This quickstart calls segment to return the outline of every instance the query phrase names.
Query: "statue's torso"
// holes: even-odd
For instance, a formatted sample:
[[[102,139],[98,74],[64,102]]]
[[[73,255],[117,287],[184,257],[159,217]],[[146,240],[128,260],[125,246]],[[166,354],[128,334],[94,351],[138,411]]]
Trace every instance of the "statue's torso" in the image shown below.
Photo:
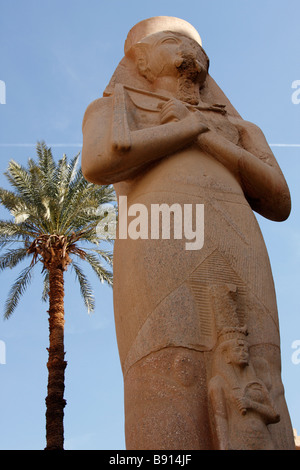
[[[149,164],[148,168],[144,168],[134,177],[124,182],[114,184],[118,195],[126,195],[132,202],[141,194],[162,191],[173,192],[192,191],[196,196],[197,190],[209,190],[228,193],[243,194],[237,175],[234,175],[213,156],[203,151],[197,142],[153,163]],[[239,133],[235,125],[231,123],[227,115],[210,111],[202,111],[203,121],[210,129],[215,130],[226,139],[235,144],[239,144]],[[127,106],[127,113],[129,126],[133,130],[155,127],[160,125],[160,117],[159,112],[137,109],[136,102],[128,101]]]
[[[200,195],[206,192],[215,192],[234,193],[243,196],[243,192],[237,177],[211,156],[203,151],[195,144],[157,162],[149,167],[147,171],[126,182],[114,185],[119,195],[127,195],[129,202],[135,203],[139,199],[139,195],[148,193],[152,193],[155,200],[155,193],[161,191],[166,192],[177,193],[187,192],[187,194]]]

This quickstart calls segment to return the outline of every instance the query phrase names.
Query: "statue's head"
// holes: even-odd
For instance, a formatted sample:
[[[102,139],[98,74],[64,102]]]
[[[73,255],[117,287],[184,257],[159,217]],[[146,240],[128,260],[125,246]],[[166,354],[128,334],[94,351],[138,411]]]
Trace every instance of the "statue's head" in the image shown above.
[[[227,364],[233,366],[237,366],[243,368],[249,365],[249,344],[245,339],[236,338],[221,342],[218,346],[217,351],[218,353],[215,359],[215,364],[218,368],[222,368],[222,364]]]
[[[149,19],[136,25],[137,31],[131,30],[127,39],[125,49],[126,56],[134,60],[139,74],[147,79],[151,83],[155,83],[159,79],[163,77],[171,77],[178,81],[178,94],[177,98],[196,104],[197,98],[191,96],[195,85],[200,88],[204,82],[208,72],[209,64],[209,60],[201,45],[201,41],[199,37],[192,26],[187,23],[177,19],[167,17],[168,22],[162,21],[162,17],[151,19],[149,27]],[[163,29],[168,27],[171,29]]]
[[[241,366],[245,366],[249,364],[249,346],[248,342],[242,339],[233,339],[235,340],[231,340],[227,346],[227,362],[232,364],[235,365]]]
[[[139,73],[152,82],[156,79],[162,76],[173,76],[177,78],[185,77],[201,85],[204,81],[208,72],[209,62],[208,58],[202,47],[193,40],[179,33],[175,33],[171,31],[164,31],[149,36],[132,47],[130,53],[136,62]]]
[[[246,338],[248,334],[246,325],[242,327],[236,326],[229,326],[222,329],[218,337],[217,353],[216,358],[217,363],[224,363],[237,366],[244,368],[244,367],[249,365],[249,344]]]

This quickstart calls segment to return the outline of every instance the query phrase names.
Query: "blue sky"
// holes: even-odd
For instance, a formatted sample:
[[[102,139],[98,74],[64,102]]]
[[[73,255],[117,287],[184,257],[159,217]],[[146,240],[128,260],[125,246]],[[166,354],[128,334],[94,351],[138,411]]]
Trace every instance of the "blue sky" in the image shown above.
[[[85,109],[92,100],[100,97],[123,54],[124,41],[130,28],[140,20],[157,15],[177,16],[191,22],[199,32],[211,64],[210,72],[244,118],[257,124],[264,132],[286,177],[292,196],[293,209],[290,217],[285,223],[274,223],[257,216],[269,251],[276,287],[281,331],[283,383],[293,425],[300,432],[299,376],[300,366],[293,358],[300,359],[292,345],[300,339],[299,297],[300,233],[300,189],[299,185],[300,163],[300,105],[292,102],[292,83],[300,78],[300,0],[220,0],[202,1],[154,0],[148,3],[134,0],[41,0],[0,0],[0,78],[6,85],[6,104],[0,104],[0,186],[8,186],[3,174],[10,159],[26,164],[28,157],[35,157],[35,143],[44,139],[58,159],[65,152],[70,158],[79,151],[82,142],[81,123]],[[124,449],[123,385],[114,329],[112,290],[95,282],[96,312],[90,316],[86,313],[72,273],[66,275],[66,316],[65,335],[68,366],[66,372],[65,449]],[[0,449],[43,449],[45,445],[45,402],[47,379],[47,360],[48,332],[47,305],[41,302],[41,282],[38,274],[9,322],[0,319],[0,341],[6,345],[5,365],[0,363]],[[1,291],[0,308],[1,313],[11,283],[18,274],[18,270],[0,274]],[[0,217],[7,216],[0,207]]]

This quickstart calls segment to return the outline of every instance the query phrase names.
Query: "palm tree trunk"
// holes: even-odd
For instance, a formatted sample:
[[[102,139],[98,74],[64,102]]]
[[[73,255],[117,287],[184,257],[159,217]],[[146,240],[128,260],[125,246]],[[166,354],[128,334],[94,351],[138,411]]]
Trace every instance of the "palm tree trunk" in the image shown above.
[[[65,370],[67,363],[64,359],[65,354],[64,349],[64,285],[63,268],[55,266],[49,268],[49,338],[48,361],[47,365],[48,371],[48,394],[46,398],[46,439],[47,445],[45,450],[63,450],[64,440],[64,427],[63,423],[64,415],[64,409],[66,402],[64,398],[65,378]]]

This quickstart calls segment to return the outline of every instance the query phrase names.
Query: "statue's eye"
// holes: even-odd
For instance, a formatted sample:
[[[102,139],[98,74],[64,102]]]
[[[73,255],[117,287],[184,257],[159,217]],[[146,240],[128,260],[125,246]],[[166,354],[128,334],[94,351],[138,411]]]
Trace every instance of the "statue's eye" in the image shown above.
[[[172,44],[177,44],[178,42],[176,38],[172,37],[168,37],[164,39],[161,42],[161,44],[169,43]]]

